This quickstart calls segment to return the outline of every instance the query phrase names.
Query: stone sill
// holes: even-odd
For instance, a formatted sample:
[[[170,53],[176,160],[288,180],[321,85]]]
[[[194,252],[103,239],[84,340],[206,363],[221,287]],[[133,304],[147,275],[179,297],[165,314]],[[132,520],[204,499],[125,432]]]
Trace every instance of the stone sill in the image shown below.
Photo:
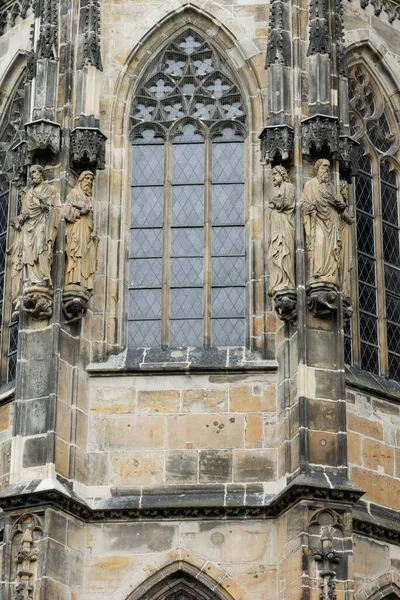
[[[353,366],[346,366],[345,376],[346,386],[368,393],[387,400],[393,400],[400,403],[400,383],[381,376],[376,375]]]
[[[278,364],[274,357],[264,359],[259,353],[250,351],[244,347],[181,347],[179,348],[158,348],[128,349],[117,355],[111,356],[104,362],[92,363],[88,365],[87,372],[92,375],[110,375],[118,373],[182,373],[195,372],[248,371],[277,372]]]

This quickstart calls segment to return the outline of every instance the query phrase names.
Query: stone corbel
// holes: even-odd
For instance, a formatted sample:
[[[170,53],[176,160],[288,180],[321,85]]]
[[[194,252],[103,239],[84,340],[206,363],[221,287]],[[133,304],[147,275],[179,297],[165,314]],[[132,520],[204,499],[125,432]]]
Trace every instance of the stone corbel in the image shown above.
[[[89,169],[93,171],[105,169],[105,145],[106,137],[97,127],[76,127],[71,133],[71,159],[76,171],[79,172]]]
[[[286,322],[290,323],[295,324],[297,320],[297,293],[295,289],[287,289],[278,291],[274,295],[274,306],[277,313],[280,319]]]
[[[339,296],[337,287],[333,284],[327,283],[315,283],[307,286],[307,306],[314,316],[324,319],[328,318],[339,309]]]
[[[293,129],[290,125],[282,124],[280,125],[274,125],[266,126],[259,137],[261,141],[261,152],[262,160],[269,163],[273,161],[276,158],[280,157],[280,159],[284,161],[289,159],[293,146],[294,134]]]
[[[34,153],[40,150],[49,150],[52,154],[56,155],[60,152],[61,134],[61,128],[59,124],[55,122],[43,119],[32,121],[25,125],[27,141],[27,149],[30,156],[32,157]]]
[[[64,289],[62,303],[62,308],[65,319],[65,323],[68,325],[80,321],[85,315],[87,311],[89,301],[92,295],[88,290],[78,285],[70,285]]]
[[[310,155],[313,149],[317,152],[321,152],[325,146],[333,156],[338,152],[339,144],[339,124],[337,118],[327,115],[317,114],[303,120],[301,124],[302,128],[302,150],[305,155]]]

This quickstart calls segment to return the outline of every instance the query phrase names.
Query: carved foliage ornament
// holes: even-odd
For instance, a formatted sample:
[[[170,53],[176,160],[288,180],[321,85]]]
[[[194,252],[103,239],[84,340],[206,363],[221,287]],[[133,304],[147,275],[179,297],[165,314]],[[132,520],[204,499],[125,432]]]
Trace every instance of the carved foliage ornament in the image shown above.
[[[400,19],[400,6],[396,0],[361,0],[360,3],[362,8],[366,8],[370,3],[373,7],[375,16],[379,16],[383,10],[387,14],[389,22],[392,23],[396,19]]]
[[[81,25],[81,30],[84,29],[84,37],[83,46],[81,52],[81,59],[78,68],[82,68],[85,66],[94,66],[100,70],[102,69],[100,39],[100,17],[99,0],[81,0],[80,17],[83,23]]]
[[[336,596],[336,567],[341,561],[343,551],[344,525],[343,520],[335,511],[324,509],[314,514],[311,520],[309,528],[309,539],[310,549],[314,560],[317,566],[317,571],[316,575],[319,581],[320,595],[320,600],[335,600]]]
[[[59,124],[51,121],[43,120],[38,120],[26,124],[25,129],[26,127],[27,144],[28,152],[32,154],[38,150],[44,150],[49,149],[54,154],[58,154],[60,149],[61,135],[61,128]]]
[[[39,550],[34,541],[40,538],[43,532],[40,520],[36,515],[26,514],[19,518],[12,529],[11,537],[14,550],[14,560],[16,567],[16,575],[13,600],[33,600],[34,596],[34,586],[36,573],[35,566],[38,559]]]
[[[311,55],[319,53],[324,54],[330,54],[330,38],[328,20],[328,9],[326,0],[311,0],[310,5],[310,30],[308,55]]]
[[[291,62],[291,45],[289,19],[290,12],[288,0],[273,0],[270,5],[269,33],[269,37],[268,41],[265,67],[267,68],[272,64],[280,64],[286,66],[290,66]]]
[[[40,19],[40,26],[39,35],[35,51],[36,59],[44,59],[57,60],[58,39],[57,37],[58,27],[58,15],[59,3],[55,0],[38,0]]]

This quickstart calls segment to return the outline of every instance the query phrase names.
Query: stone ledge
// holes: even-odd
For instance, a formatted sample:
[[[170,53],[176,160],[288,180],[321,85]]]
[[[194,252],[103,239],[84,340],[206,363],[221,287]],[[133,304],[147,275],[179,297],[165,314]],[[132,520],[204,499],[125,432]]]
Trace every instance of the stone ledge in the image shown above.
[[[15,399],[15,395],[15,380],[10,382],[4,384],[4,385],[0,386],[0,406],[8,403]]]
[[[266,494],[262,483],[244,485],[166,486],[120,490],[114,488],[112,498],[94,498],[90,505],[83,499],[56,480],[37,480],[27,483],[12,485],[0,492],[0,506],[5,512],[13,510],[51,505],[71,514],[86,522],[115,521],[128,521],[204,519],[262,519],[275,518],[300,500],[327,501],[352,505],[359,499],[363,492],[353,483],[339,476],[319,474],[301,475],[277,495]]]
[[[359,500],[353,508],[353,531],[357,534],[370,537],[400,545],[400,525],[398,517],[398,511],[382,507],[378,505],[363,502]]]
[[[152,348],[128,349],[117,355],[110,356],[106,361],[88,364],[87,371],[90,375],[103,375],[119,373],[167,373],[225,371],[271,371],[275,372],[278,368],[278,364],[274,357],[264,358],[257,352],[252,352],[244,347],[182,347],[178,348]]]
[[[345,377],[346,385],[377,396],[384,399],[400,401],[400,383],[372,373],[365,371],[353,366],[346,366]]]

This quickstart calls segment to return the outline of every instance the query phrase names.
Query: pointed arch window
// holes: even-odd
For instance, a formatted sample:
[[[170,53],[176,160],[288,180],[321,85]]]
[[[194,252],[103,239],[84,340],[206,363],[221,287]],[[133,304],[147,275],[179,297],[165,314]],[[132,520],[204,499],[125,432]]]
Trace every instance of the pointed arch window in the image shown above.
[[[0,372],[2,381],[12,381],[15,377],[17,356],[18,324],[12,314],[12,308],[9,295],[6,291],[10,289],[11,282],[6,272],[8,235],[8,226],[10,218],[16,215],[18,210],[18,191],[12,184],[13,160],[13,149],[24,137],[25,74],[23,74],[12,95],[0,124],[0,308],[1,330],[1,363]]]
[[[211,345],[216,346],[245,345],[245,240],[244,217],[244,143],[246,132],[246,108],[236,79],[216,50],[195,31],[188,30],[171,41],[150,67],[135,95],[130,114],[132,150],[131,208],[129,266],[128,344],[135,347],[168,346],[174,347]]]
[[[352,133],[361,143],[362,154],[359,174],[355,188],[358,287],[357,292],[358,318],[353,319],[352,349],[349,335],[346,341],[346,362],[352,361],[363,369],[400,381],[400,238],[398,166],[399,135],[388,103],[365,67],[359,63],[350,69],[350,98]]]

